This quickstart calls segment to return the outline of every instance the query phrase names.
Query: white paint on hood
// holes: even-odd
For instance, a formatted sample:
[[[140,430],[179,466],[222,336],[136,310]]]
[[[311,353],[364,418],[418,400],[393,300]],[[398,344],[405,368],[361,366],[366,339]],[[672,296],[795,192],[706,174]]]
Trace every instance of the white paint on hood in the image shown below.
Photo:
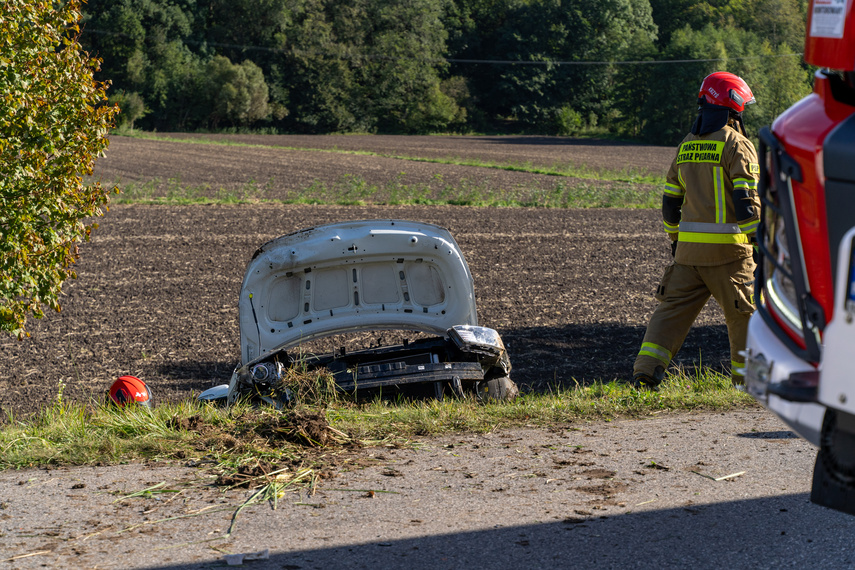
[[[473,280],[467,264],[456,242],[447,230],[436,225],[400,220],[366,220],[325,225],[282,236],[261,246],[247,267],[239,298],[241,363],[245,364],[273,351],[293,347],[304,341],[347,332],[384,329],[403,329],[442,335],[453,325],[477,325]]]

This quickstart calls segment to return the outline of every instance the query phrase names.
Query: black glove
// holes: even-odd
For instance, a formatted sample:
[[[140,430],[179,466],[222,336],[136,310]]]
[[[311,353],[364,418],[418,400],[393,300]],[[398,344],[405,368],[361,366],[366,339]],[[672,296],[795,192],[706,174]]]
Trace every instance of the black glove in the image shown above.
[[[757,241],[756,236],[752,235],[749,242],[752,247],[752,258],[755,265],[759,264],[761,256],[758,245]]]
[[[675,257],[678,242],[677,240],[673,240],[671,243],[671,252],[672,258]]]

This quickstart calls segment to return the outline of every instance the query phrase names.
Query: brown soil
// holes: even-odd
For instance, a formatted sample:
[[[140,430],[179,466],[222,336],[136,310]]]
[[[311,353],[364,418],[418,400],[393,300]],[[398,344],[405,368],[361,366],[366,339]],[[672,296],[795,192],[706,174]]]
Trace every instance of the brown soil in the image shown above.
[[[550,137],[284,136],[164,134],[172,138],[204,138],[231,141],[234,145],[188,144],[177,142],[113,137],[106,157],[98,160],[96,173],[104,182],[124,185],[158,180],[156,196],[166,195],[176,187],[191,188],[201,196],[214,196],[221,192],[246,193],[267,199],[296,200],[304,190],[317,183],[330,187],[338,184],[348,186],[357,181],[376,187],[402,186],[428,189],[434,194],[449,187],[457,189],[473,188],[481,194],[488,192],[529,203],[535,190],[552,190],[560,186],[610,188],[628,186],[624,183],[519,172],[491,168],[401,160],[392,156],[475,161],[508,165],[528,164],[540,167],[572,167],[594,173],[603,170],[641,174],[664,174],[673,157],[673,149],[664,147],[628,145]],[[369,151],[383,156],[370,156],[329,152],[323,150]],[[649,191],[659,191],[650,185],[638,186]]]
[[[592,171],[602,170],[636,172],[642,174],[663,175],[674,156],[674,148],[669,147],[642,145],[609,141],[537,136],[456,136],[452,137],[422,136],[329,135],[325,136],[287,135],[270,136],[238,135],[203,135],[180,133],[162,133],[164,137],[182,139],[187,138],[215,140],[254,145],[265,145],[295,149],[309,149],[351,151],[365,151],[384,155],[436,159],[466,159],[499,164],[528,164],[540,166],[570,165]]]
[[[65,284],[61,313],[30,321],[31,337],[22,341],[0,337],[0,407],[24,414],[55,398],[61,384],[64,397],[85,400],[99,397],[117,375],[134,374],[147,382],[156,401],[181,398],[227,381],[239,358],[237,298],[245,266],[259,244],[288,232],[325,223],[355,219],[398,218],[430,222],[449,228],[460,245],[474,275],[480,323],[500,330],[514,365],[512,376],[524,390],[547,390],[554,386],[627,377],[654,303],[652,293],[670,254],[657,211],[612,209],[568,210],[409,206],[304,206],[266,204],[225,206],[114,206],[82,249],[76,279]],[[232,176],[245,182],[255,169],[271,169],[293,154],[305,168],[294,176],[319,177],[324,171],[347,170],[356,162],[365,170],[388,176],[417,164],[428,178],[458,167],[385,158],[270,149],[269,156],[254,149],[157,142],[118,138],[98,168],[105,179],[118,170],[141,181],[159,171],[222,180]],[[556,142],[564,139],[533,139],[521,145],[503,139],[452,137],[337,137],[336,147],[353,140],[364,148],[383,144],[395,146],[417,139],[421,156],[429,154],[424,145],[434,143],[441,153],[463,156],[474,150],[504,148],[506,161],[524,148],[532,155],[582,154],[592,161],[606,153],[614,163],[630,165],[649,148]],[[701,315],[677,361],[715,365],[728,360],[726,334],[718,308],[711,304]],[[538,176],[468,166],[471,176]],[[265,156],[257,165],[240,161],[252,154]],[[327,141],[331,137],[312,137],[305,145]],[[210,163],[212,149],[220,163]]]

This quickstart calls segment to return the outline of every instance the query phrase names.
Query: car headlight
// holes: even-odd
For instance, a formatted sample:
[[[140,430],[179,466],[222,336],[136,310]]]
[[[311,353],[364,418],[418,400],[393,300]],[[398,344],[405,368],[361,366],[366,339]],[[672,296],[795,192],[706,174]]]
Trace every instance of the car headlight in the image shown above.
[[[487,372],[488,368],[497,374],[508,375],[511,367],[503,342],[498,332],[491,328],[468,325],[458,325],[448,329],[447,334],[451,340],[461,352],[474,355]]]
[[[504,345],[498,332],[493,329],[485,327],[466,325],[457,325],[448,330],[448,335],[458,348],[465,351],[482,350],[497,354],[505,350]]]

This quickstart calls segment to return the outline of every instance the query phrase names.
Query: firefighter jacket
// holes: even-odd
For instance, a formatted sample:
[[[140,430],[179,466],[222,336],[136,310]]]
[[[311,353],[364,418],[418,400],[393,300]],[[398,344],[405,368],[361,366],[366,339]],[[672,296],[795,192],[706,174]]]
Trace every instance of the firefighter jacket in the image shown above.
[[[760,205],[757,189],[759,170],[757,155],[753,143],[729,124],[720,130],[702,135],[688,134],[681,143],[667,175],[662,208],[665,230],[673,240],[678,240],[675,256],[676,263],[695,266],[712,266],[721,265],[752,255],[754,236],[759,223]]]

